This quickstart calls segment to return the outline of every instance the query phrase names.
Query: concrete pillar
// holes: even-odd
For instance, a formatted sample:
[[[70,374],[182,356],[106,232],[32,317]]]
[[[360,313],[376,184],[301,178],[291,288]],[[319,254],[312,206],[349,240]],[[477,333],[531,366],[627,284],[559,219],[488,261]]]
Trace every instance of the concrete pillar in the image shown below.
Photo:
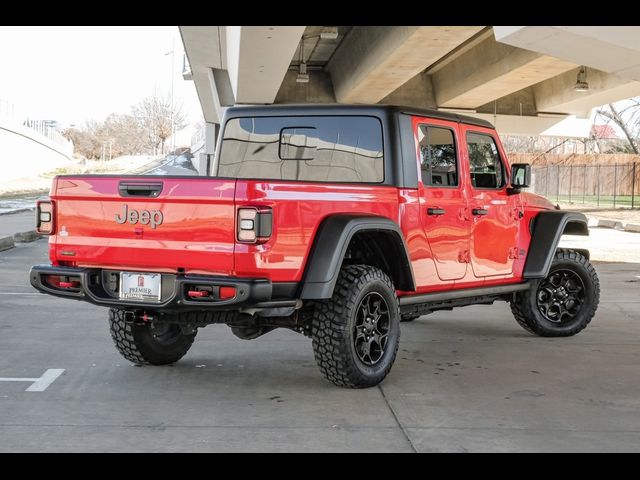
[[[305,30],[305,26],[181,26],[180,30],[186,53],[188,57],[193,79],[201,104],[205,120],[212,123],[220,123],[225,106],[237,104],[269,104],[274,102],[300,40]]]
[[[227,67],[230,83],[237,104],[268,104],[273,103],[304,32],[306,26],[226,26],[226,41]]]
[[[218,137],[220,129],[220,124],[207,122],[205,125],[205,140],[204,151],[200,153],[196,167],[200,176],[210,175],[213,161]]]
[[[432,77],[436,100],[439,107],[460,108],[475,108],[575,68],[576,64],[496,42],[493,38],[488,38],[483,41],[434,73]]]
[[[206,123],[205,128],[205,153],[210,154],[214,154],[215,152],[217,137],[219,132],[220,124],[216,123]]]
[[[443,56],[482,30],[483,27],[441,26],[355,26],[349,33],[328,63],[326,70],[330,72],[337,101],[341,103],[377,103],[400,87]]]
[[[415,76],[390,94],[383,98],[380,103],[385,104],[408,105],[423,108],[437,108],[434,96],[431,80],[431,76],[423,72]]]

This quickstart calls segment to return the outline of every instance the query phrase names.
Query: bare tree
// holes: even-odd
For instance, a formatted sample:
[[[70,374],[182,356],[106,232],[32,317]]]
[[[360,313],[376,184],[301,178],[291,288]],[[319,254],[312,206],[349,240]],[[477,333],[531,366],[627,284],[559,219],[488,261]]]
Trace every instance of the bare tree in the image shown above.
[[[600,109],[597,113],[612,122],[621,129],[627,140],[631,151],[636,154],[640,153],[639,145],[640,141],[638,137],[638,131],[640,128],[640,97],[636,97],[631,99],[619,102],[615,105],[611,103]]]
[[[143,128],[134,116],[128,115],[111,114],[105,119],[104,123],[95,130],[95,137],[102,143],[110,143],[113,156],[144,154],[147,147],[145,139],[145,132]]]
[[[90,121],[81,128],[70,128],[64,131],[63,135],[73,142],[76,156],[92,159],[101,158],[103,145],[109,144],[111,153],[113,157],[124,155],[139,154],[145,153],[147,149],[147,143],[145,139],[145,132],[143,128],[133,116],[128,115],[110,114],[104,122]]]
[[[74,155],[78,157],[89,159],[99,158],[101,150],[101,145],[95,134],[97,126],[96,122],[89,122],[82,128],[69,128],[62,132],[62,135],[73,143],[74,147]]]
[[[539,137],[535,136],[507,135],[502,135],[501,137],[504,147],[508,152],[529,153],[535,153],[538,147],[537,144]]]
[[[156,155],[159,151],[164,154],[165,141],[176,131],[185,127],[185,118],[181,106],[172,105],[168,97],[161,97],[157,95],[153,95],[146,98],[132,108],[133,115],[144,130],[148,146]]]
[[[96,159],[101,157],[103,150],[103,145],[108,144],[113,157],[148,153],[156,154],[164,152],[166,140],[175,132],[185,127],[185,117],[180,106],[172,106],[170,99],[154,95],[146,98],[132,108],[132,114],[110,114],[103,122],[89,121],[81,128],[70,128],[64,131],[63,135],[73,142],[75,155],[90,159]]]

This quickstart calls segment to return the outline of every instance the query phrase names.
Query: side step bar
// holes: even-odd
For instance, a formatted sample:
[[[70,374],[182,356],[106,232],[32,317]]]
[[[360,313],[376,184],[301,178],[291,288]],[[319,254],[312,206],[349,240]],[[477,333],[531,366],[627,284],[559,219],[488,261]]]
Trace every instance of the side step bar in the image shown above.
[[[516,284],[487,287],[441,292],[404,296],[399,298],[400,307],[416,305],[433,304],[481,297],[496,298],[508,294],[529,289],[530,282]]]

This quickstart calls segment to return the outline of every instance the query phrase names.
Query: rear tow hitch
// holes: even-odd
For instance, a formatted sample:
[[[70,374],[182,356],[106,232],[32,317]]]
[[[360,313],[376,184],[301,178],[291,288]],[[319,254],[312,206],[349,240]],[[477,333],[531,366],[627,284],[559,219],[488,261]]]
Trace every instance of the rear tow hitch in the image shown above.
[[[156,318],[152,315],[147,314],[147,312],[141,312],[143,313],[132,311],[124,311],[124,318],[125,322],[130,323],[152,323]]]

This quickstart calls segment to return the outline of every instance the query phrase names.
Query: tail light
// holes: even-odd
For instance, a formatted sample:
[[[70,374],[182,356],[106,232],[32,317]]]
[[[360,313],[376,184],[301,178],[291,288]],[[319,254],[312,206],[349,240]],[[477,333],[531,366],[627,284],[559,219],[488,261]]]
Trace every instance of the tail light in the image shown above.
[[[270,208],[243,207],[238,209],[237,226],[237,241],[245,243],[263,243],[271,237],[272,231],[272,212]]]
[[[38,234],[45,235],[50,235],[54,233],[54,205],[52,201],[44,200],[36,202],[36,230]]]

